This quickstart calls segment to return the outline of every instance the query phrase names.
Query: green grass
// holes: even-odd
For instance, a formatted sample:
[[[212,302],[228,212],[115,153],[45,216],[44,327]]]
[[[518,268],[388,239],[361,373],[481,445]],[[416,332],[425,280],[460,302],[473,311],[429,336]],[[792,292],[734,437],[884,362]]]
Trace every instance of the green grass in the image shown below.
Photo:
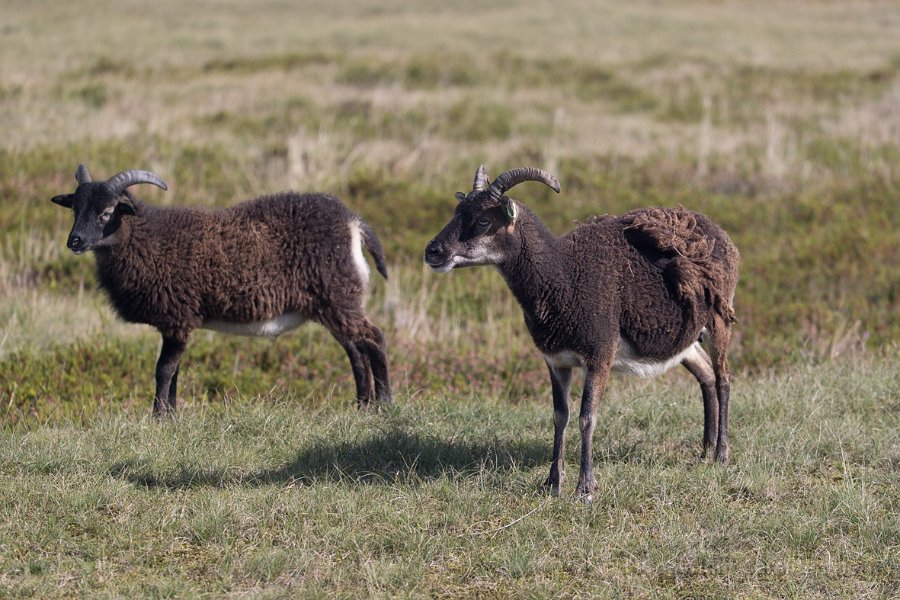
[[[590,507],[571,498],[577,469],[577,431],[570,436],[565,494],[556,500],[535,493],[548,468],[552,424],[548,400],[509,405],[507,398],[484,389],[476,396],[402,395],[394,408],[380,414],[355,413],[339,401],[323,406],[297,397],[237,395],[225,404],[189,404],[176,420],[157,424],[140,407],[118,415],[105,413],[87,426],[62,424],[0,436],[0,548],[0,583],[9,597],[98,596],[398,596],[644,596],[889,597],[897,591],[898,545],[898,374],[891,361],[873,360],[821,368],[799,368],[780,376],[737,381],[733,399],[733,464],[727,468],[694,463],[703,422],[698,390],[688,376],[666,377],[654,384],[615,382],[602,410],[596,436],[597,493]]]
[[[889,597],[896,596],[900,302],[900,24],[890,3],[774,2],[525,2],[520,11],[503,4],[354,0],[345,3],[220,0],[212,12],[207,5],[162,0],[140,9],[104,0],[22,3],[4,7],[0,21],[0,444],[0,596],[326,596]],[[512,297],[493,269],[470,269],[439,276],[422,267],[423,245],[442,227],[480,162],[493,174],[522,164],[544,167],[561,179],[562,195],[533,185],[515,191],[558,234],[591,215],[676,203],[706,213],[725,228],[743,253],[731,361],[735,377],[731,467],[694,465],[701,419],[698,391],[683,372],[645,383],[614,378],[596,436],[599,489],[592,507],[532,493],[548,468],[551,429],[548,378]],[[347,357],[322,328],[311,325],[273,342],[194,333],[180,377],[181,417],[160,425],[147,419],[159,339],[150,328],[119,323],[94,284],[93,261],[64,249],[73,216],[47,200],[74,187],[74,168],[83,161],[98,179],[128,168],[149,168],[167,180],[170,191],[138,190],[151,204],[219,206],[282,189],[337,194],[375,228],[386,247],[391,279],[374,278],[368,313],[385,330],[397,402],[385,415],[356,414]],[[568,494],[573,489],[576,443],[570,443]]]

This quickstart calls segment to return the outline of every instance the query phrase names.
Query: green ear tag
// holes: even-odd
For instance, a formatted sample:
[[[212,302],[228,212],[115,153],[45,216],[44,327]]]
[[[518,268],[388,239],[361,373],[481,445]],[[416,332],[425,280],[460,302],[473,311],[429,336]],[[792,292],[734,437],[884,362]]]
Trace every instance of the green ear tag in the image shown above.
[[[511,200],[505,206],[505,210],[508,217],[511,222],[515,221],[517,213],[517,209],[515,205]]]

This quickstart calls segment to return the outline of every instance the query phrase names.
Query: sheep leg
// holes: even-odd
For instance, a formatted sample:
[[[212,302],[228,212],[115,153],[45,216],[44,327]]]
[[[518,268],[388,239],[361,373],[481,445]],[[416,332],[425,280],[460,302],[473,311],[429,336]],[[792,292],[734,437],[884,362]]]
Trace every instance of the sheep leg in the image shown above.
[[[613,360],[609,357],[585,366],[585,379],[579,418],[579,424],[582,438],[579,480],[576,489],[576,496],[587,502],[591,502],[593,492],[596,487],[596,480],[593,473],[592,456],[592,438],[596,423],[596,418],[599,402],[608,380]]]
[[[357,343],[353,342],[341,342],[343,347],[348,356],[355,382],[357,403],[360,408],[366,407],[369,403],[371,397],[372,383],[371,371],[366,356],[360,350]]]
[[[556,368],[547,363],[550,374],[554,414],[554,431],[553,454],[549,476],[542,486],[543,490],[548,491],[555,496],[559,495],[564,475],[564,447],[565,433],[569,418],[569,410],[568,401],[572,378],[572,368]]]
[[[175,410],[174,397],[177,380],[176,374],[178,370],[180,359],[186,347],[186,342],[169,337],[163,337],[162,347],[156,367],[156,391],[154,399],[153,411],[154,415],[159,416],[166,413],[170,409]]]
[[[728,415],[730,392],[730,376],[727,355],[727,349],[730,339],[730,328],[720,316],[716,315],[712,318],[711,335],[711,352],[712,364],[715,375],[719,414],[718,415],[718,428],[715,455],[715,461],[724,464],[729,461],[729,447],[727,434],[728,424]]]
[[[387,349],[385,338],[382,331],[375,326],[371,325],[370,337],[374,338],[363,343],[363,348],[366,354],[374,381],[375,395],[377,402],[382,405],[390,404],[392,400],[392,395],[386,351]]]
[[[177,402],[176,393],[178,376],[180,371],[180,362],[176,367],[174,374],[173,374],[169,389],[168,398],[168,406],[170,410],[175,411]]]
[[[391,398],[387,361],[385,353],[386,345],[382,332],[369,321],[361,308],[350,312],[333,310],[323,316],[321,322],[343,346],[349,358],[356,383],[358,404],[361,408],[368,406],[372,398],[374,388],[376,397],[379,403],[389,403]]]
[[[696,349],[696,354],[690,354],[682,361],[682,365],[695,377],[700,385],[704,407],[704,431],[702,443],[702,452],[698,459],[703,461],[706,457],[710,448],[715,446],[718,434],[718,402],[716,386],[716,378],[711,359],[698,343]]]

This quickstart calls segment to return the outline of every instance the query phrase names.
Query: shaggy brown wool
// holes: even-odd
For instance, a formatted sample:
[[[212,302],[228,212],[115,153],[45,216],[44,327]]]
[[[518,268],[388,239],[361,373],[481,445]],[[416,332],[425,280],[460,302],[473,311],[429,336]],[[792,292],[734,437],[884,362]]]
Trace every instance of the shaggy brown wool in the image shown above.
[[[673,208],[650,208],[627,213],[622,219],[626,236],[638,246],[667,257],[668,261],[663,267],[665,279],[676,291],[679,298],[697,309],[704,301],[710,304],[727,323],[737,322],[730,299],[722,294],[722,289],[733,288],[736,283],[733,268],[737,261],[737,252],[728,239],[722,237],[705,217],[681,207]],[[723,246],[720,253],[715,253],[717,244]]]
[[[590,497],[595,485],[591,462],[591,440],[598,402],[614,367],[643,376],[652,376],[681,363],[699,381],[704,404],[703,456],[714,446],[716,461],[728,461],[727,419],[730,388],[726,353],[735,316],[732,302],[737,282],[739,253],[723,230],[705,216],[682,208],[651,208],[632,211],[619,217],[606,215],[591,218],[560,237],[552,234],[529,208],[501,193],[510,187],[497,181],[539,181],[559,192],[559,185],[553,176],[537,169],[513,169],[490,183],[484,168],[480,167],[470,194],[457,193],[459,203],[451,220],[426,247],[424,259],[436,271],[444,272],[454,268],[494,264],[521,306],[526,326],[548,365],[553,393],[554,425],[553,462],[545,486],[557,492],[562,479],[563,437],[569,418],[568,398],[574,367],[584,367],[585,377],[579,421],[582,437],[582,461],[576,493]],[[710,354],[697,342],[706,331]]]
[[[160,331],[164,342],[157,365],[154,410],[158,413],[174,409],[179,363],[192,331],[205,327],[233,333],[274,336],[309,319],[325,326],[345,349],[354,375],[359,403],[364,406],[373,398],[387,403],[391,398],[384,334],[366,316],[364,305],[369,276],[359,245],[364,245],[373,256],[378,271],[387,278],[383,247],[370,227],[335,198],[328,195],[285,193],[257,198],[220,210],[149,206],[112,184],[125,180],[166,186],[156,175],[141,171],[125,172],[106,182],[92,182],[84,167],[79,167],[76,193],[54,197],[53,202],[72,209],[76,219],[67,245],[75,252],[95,251],[98,281],[119,316],[129,322],[150,324]]]

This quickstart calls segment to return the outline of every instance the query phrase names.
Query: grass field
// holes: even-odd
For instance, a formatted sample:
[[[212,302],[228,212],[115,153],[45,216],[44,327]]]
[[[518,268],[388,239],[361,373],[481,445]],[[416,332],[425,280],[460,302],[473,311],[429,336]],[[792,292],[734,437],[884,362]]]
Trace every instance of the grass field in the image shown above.
[[[892,597],[898,594],[900,470],[900,5],[894,2],[583,1],[505,3],[368,0],[344,2],[3,2],[0,17],[0,287],[0,596],[325,596]],[[429,274],[420,263],[424,245],[452,214],[454,191],[466,189],[481,161],[492,175],[521,164],[543,167],[560,178],[562,195],[523,185],[516,193],[557,233],[591,215],[675,203],[706,212],[729,232],[743,254],[733,364],[732,464],[726,468],[694,464],[702,426],[700,392],[683,372],[648,381],[614,378],[596,433],[598,492],[592,507],[533,493],[549,467],[552,423],[547,376],[513,299],[492,269]],[[169,182],[170,191],[139,190],[150,203],[223,206],[257,194],[291,188],[335,193],[373,225],[387,247],[390,281],[375,280],[368,310],[387,335],[397,403],[383,415],[358,414],[353,408],[351,375],[343,351],[321,328],[309,326],[274,342],[195,333],[180,376],[181,418],[160,425],[148,419],[159,336],[152,329],[118,323],[93,282],[93,260],[64,249],[72,216],[47,200],[72,188],[79,161],[98,178],[129,168],[149,168]],[[569,443],[567,495],[574,489],[577,444]]]
[[[99,416],[88,426],[55,425],[4,435],[0,444],[4,477],[0,485],[0,582],[9,596],[104,595],[124,597],[221,596],[456,596],[893,597],[897,592],[898,547],[897,488],[900,377],[893,361],[798,369],[789,374],[738,382],[734,389],[734,464],[727,469],[694,462],[703,416],[695,386],[682,377],[654,384],[614,385],[596,431],[598,489],[592,506],[536,493],[547,472],[551,420],[547,406],[533,402],[512,407],[497,395],[470,397],[402,396],[387,414],[358,413],[337,402],[323,408],[291,397],[242,398],[223,407],[190,403],[177,421],[160,424],[142,415]],[[574,447],[569,456],[570,473],[577,463]]]

